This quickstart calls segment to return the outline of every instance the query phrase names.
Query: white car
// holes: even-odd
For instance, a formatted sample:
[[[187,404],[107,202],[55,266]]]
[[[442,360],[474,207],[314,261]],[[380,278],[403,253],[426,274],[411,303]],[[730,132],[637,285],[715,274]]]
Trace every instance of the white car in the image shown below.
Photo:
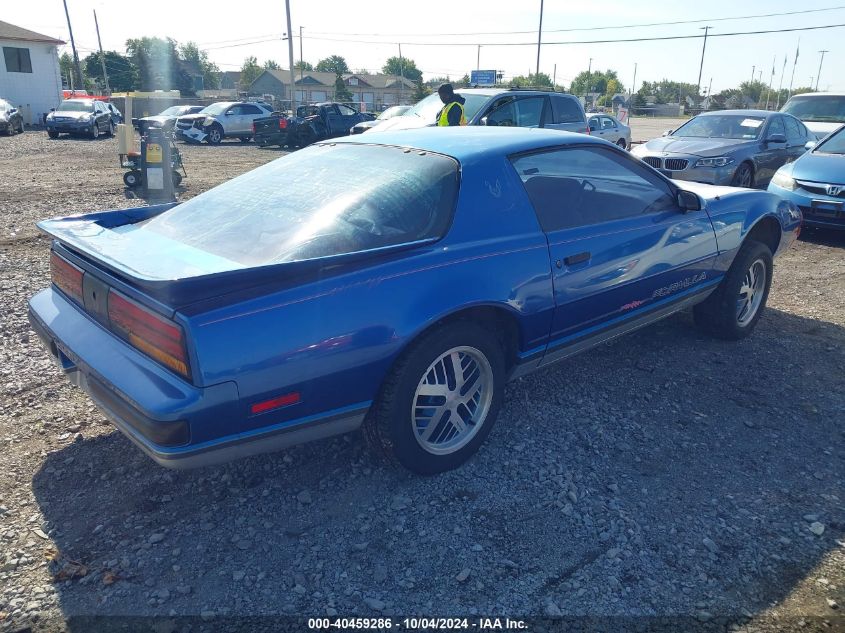
[[[613,143],[624,149],[630,149],[631,143],[631,128],[620,122],[614,116],[604,113],[586,113],[590,135],[598,137]]]
[[[268,116],[273,112],[272,106],[263,102],[219,102],[206,107],[198,113],[181,116],[175,122],[175,132],[177,137],[186,141],[200,143],[204,141],[210,144],[219,144],[226,137],[237,137],[243,142],[248,142],[253,136],[253,120]]]
[[[780,111],[793,115],[802,121],[809,130],[819,140],[836,130],[845,122],[845,93],[805,93],[791,97]]]

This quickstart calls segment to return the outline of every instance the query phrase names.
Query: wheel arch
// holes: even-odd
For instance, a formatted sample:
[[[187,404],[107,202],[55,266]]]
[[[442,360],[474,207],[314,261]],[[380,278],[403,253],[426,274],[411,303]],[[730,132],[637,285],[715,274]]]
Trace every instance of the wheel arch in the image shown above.
[[[747,240],[751,239],[762,243],[768,247],[773,256],[776,253],[779,247],[782,236],[782,228],[780,223],[773,215],[764,215],[756,221],[747,233],[745,239]]]

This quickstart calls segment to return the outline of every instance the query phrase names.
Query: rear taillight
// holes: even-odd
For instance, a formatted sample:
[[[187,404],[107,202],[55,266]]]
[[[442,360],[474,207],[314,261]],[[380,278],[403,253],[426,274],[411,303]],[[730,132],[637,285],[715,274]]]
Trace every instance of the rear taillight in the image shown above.
[[[254,121],[252,124],[252,130],[254,134],[256,131],[256,125]]]
[[[185,378],[190,378],[185,342],[184,333],[180,326],[154,313],[110,288],[108,295],[108,316],[113,331],[133,346]]]
[[[587,127],[584,132],[585,134],[590,135],[591,135],[591,132],[589,127]]]
[[[81,305],[83,302],[83,271],[79,268],[62,258],[54,252],[51,252],[51,257],[50,261],[51,269],[51,279],[53,284],[69,297]]]
[[[286,129],[288,124],[287,120],[284,118],[280,118],[279,121],[279,128],[282,129]]]

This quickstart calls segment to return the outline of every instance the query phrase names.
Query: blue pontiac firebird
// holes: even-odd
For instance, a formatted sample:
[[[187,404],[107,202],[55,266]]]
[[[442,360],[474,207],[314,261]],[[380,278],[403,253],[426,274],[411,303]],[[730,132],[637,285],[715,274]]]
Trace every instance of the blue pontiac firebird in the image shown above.
[[[456,467],[476,451],[493,426],[507,381],[693,305],[696,323],[715,336],[736,340],[750,333],[763,312],[772,279],[772,259],[797,237],[802,217],[796,206],[770,193],[671,181],[616,146],[588,136],[539,129],[453,128],[397,132],[325,142],[274,161],[181,204],[102,212],[41,222],[40,228],[52,237],[52,284],[30,301],[30,322],[70,380],[85,390],[124,434],[161,465],[176,467],[205,465],[360,428],[376,447],[414,472],[435,473]]]

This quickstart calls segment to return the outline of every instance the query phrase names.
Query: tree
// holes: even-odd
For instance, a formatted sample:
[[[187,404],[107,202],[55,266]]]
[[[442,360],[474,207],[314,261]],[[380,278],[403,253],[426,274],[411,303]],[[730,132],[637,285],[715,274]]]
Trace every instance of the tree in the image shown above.
[[[552,87],[553,84],[550,76],[545,73],[540,73],[538,74],[532,73],[526,76],[521,75],[513,77],[509,83],[510,86],[527,87]]]
[[[308,62],[301,60],[297,60],[294,65],[294,70],[310,71],[314,71],[313,65]]]
[[[343,78],[340,72],[336,73],[335,88],[335,101],[344,102],[352,101],[352,94],[348,89],[343,79]]]
[[[207,52],[202,50],[193,42],[189,42],[179,47],[179,53],[181,58],[187,63],[194,67],[203,74],[203,89],[216,89],[220,87],[219,74],[220,70],[218,66],[209,60]]]
[[[644,81],[639,90],[638,93],[644,96],[654,96],[657,104],[672,103],[679,103],[681,99],[691,95],[696,98],[696,91],[699,87],[694,84],[671,81],[666,78],[658,82],[652,82]]]
[[[414,82],[422,81],[422,71],[417,68],[414,60],[408,58],[393,56],[388,59],[382,68],[382,73],[399,76],[402,76]]]
[[[263,67],[266,70],[281,70],[281,66],[273,60],[268,59],[264,62]]]
[[[252,83],[262,74],[263,70],[259,65],[255,56],[250,56],[245,59],[240,71],[240,80],[239,78],[240,89],[244,91],[248,90]]]
[[[622,92],[624,87],[618,78],[617,72],[613,70],[600,71],[596,70],[590,72],[584,71],[578,74],[572,82],[570,90],[572,94],[581,95],[585,95],[589,93],[595,93],[604,94],[609,93],[608,86],[611,81],[615,81],[616,92]]]
[[[342,74],[350,72],[346,60],[341,56],[337,55],[333,55],[321,60],[316,65],[315,70],[319,72],[331,72],[337,74]]]
[[[73,59],[69,53],[65,52],[60,56],[60,70],[63,81],[67,86],[69,90],[71,87],[80,88],[79,86],[73,86],[73,79],[74,73],[73,68],[74,64]]]
[[[415,103],[421,100],[431,94],[432,90],[420,79],[415,82],[415,87],[412,99]]]
[[[165,90],[176,89],[187,94],[193,94],[193,80],[183,67],[177,48],[177,42],[171,38],[145,37],[128,39],[126,43],[127,55],[135,68],[137,78],[134,84],[142,91]]]
[[[430,88],[437,89],[441,85],[445,83],[451,83],[451,78],[447,75],[448,76],[438,76],[431,79],[425,82],[425,85]]]
[[[104,51],[103,55],[108,76],[111,90],[117,92],[129,91],[134,90],[135,72],[130,59],[114,51]],[[99,53],[91,53],[83,61],[83,69],[87,77],[96,80],[100,86],[105,87],[105,83]]]
[[[622,87],[620,82],[616,79],[611,79],[607,81],[606,94],[611,100],[613,96],[617,94],[622,92]]]

